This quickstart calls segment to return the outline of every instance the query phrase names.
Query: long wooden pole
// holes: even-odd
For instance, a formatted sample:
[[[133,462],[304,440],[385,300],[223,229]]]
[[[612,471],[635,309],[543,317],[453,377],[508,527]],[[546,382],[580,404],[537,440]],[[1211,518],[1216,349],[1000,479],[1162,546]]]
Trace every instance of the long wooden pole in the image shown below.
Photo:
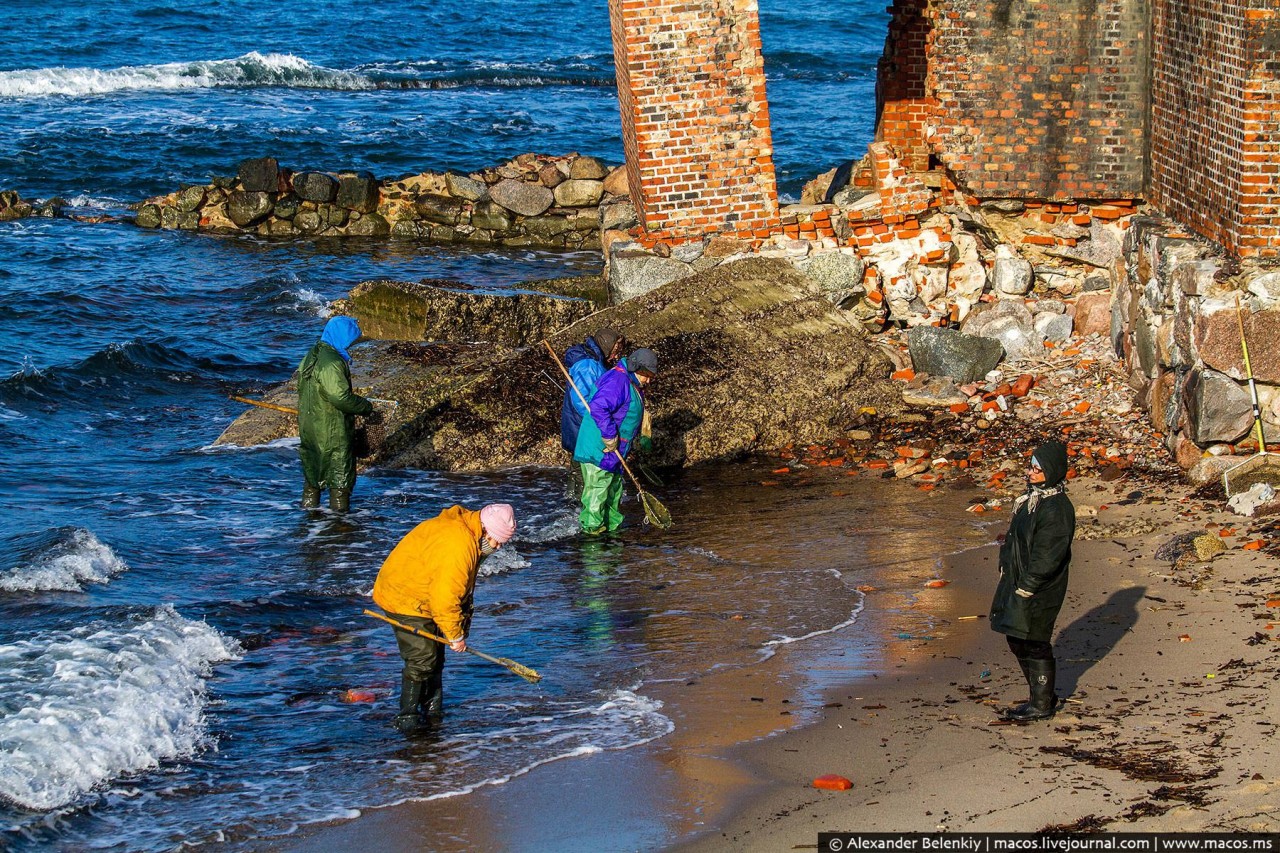
[[[232,395],[231,400],[266,409],[282,412],[288,414],[297,415],[299,411],[295,408],[287,407],[258,400]]]
[[[500,665],[517,675],[532,683],[536,683],[541,679],[541,675],[531,668],[510,659],[490,656],[468,645],[465,650],[487,661]],[[450,642],[443,638],[405,624],[379,613],[364,608],[363,613],[368,616],[387,622],[396,628],[449,646]]]
[[[1258,453],[1265,453],[1266,449],[1259,398],[1251,366],[1249,353],[1243,324],[1241,304],[1238,291],[1235,296],[1237,322],[1240,334],[1244,365],[1246,369],[1247,378],[1250,391],[1255,426],[1256,438],[1258,445]]]

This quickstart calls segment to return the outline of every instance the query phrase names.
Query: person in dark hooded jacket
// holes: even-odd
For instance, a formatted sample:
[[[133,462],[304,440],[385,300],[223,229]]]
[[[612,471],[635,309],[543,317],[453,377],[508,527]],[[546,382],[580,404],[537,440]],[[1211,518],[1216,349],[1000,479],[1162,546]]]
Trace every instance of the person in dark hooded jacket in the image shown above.
[[[1028,467],[1028,490],[1015,500],[1013,517],[999,554],[1000,578],[991,607],[990,622],[992,630],[1006,635],[1009,646],[1020,665],[1031,692],[1028,701],[1004,714],[1007,719],[1024,723],[1053,717],[1057,707],[1055,692],[1056,666],[1051,641],[1056,620],[1065,598],[1075,525],[1075,510],[1066,493],[1067,453],[1064,444],[1051,439],[1035,450]]]
[[[625,347],[625,341],[622,335],[612,328],[603,328],[586,338],[584,342],[570,347],[564,354],[563,362],[569,374],[571,384],[565,388],[561,416],[561,435],[563,448],[572,454],[575,449],[579,430],[586,412],[586,406],[582,399],[589,400],[595,392],[597,383],[602,375],[616,363]]]
[[[305,482],[301,506],[309,508],[319,506],[322,489],[329,489],[329,508],[342,512],[347,511],[356,476],[356,459],[353,447],[354,417],[370,415],[374,409],[371,402],[353,392],[347,349],[359,339],[361,332],[356,321],[348,317],[339,316],[328,320],[320,339],[305,356],[298,369],[300,456]]]

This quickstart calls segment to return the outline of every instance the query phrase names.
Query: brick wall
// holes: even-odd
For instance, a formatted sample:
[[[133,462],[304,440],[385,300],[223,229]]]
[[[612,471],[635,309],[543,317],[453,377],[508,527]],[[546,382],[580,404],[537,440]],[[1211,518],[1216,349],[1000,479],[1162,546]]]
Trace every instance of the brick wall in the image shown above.
[[[883,74],[895,75],[881,82],[882,100],[878,137],[907,153],[913,165],[919,161],[920,129],[915,117],[921,104],[929,108],[929,123],[923,130],[930,148],[966,190],[980,196],[1052,199],[1137,197],[1143,193],[1148,49],[1148,0],[896,0]],[[925,64],[924,86],[920,89],[918,56]]]
[[[1280,15],[1273,0],[1152,0],[1151,166],[1150,197],[1155,204],[1178,221],[1243,256],[1275,257],[1280,251]]]
[[[633,201],[646,229],[676,238],[715,232],[764,233],[778,229],[779,217],[756,0],[609,0],[624,142]]]
[[[877,119],[876,140],[893,144],[906,168],[913,171],[925,171],[929,166],[930,149],[926,129],[939,103],[926,92],[929,41],[932,30],[929,19],[924,16],[924,2],[898,2],[893,5],[885,51],[879,62],[876,92]]]

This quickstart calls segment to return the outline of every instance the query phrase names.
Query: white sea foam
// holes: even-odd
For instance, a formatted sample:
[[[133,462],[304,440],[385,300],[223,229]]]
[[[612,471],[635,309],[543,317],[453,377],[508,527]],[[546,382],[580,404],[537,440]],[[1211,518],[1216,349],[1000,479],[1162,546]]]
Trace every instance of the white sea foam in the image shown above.
[[[176,91],[215,88],[271,87],[346,90],[364,90],[376,88],[375,82],[363,75],[318,66],[291,54],[262,54],[255,51],[233,59],[123,67],[111,69],[57,67],[0,72],[0,97],[18,98],[97,95],[130,91]]]
[[[309,312],[320,318],[327,318],[333,313],[328,301],[317,291],[307,288],[300,288],[291,292],[295,300],[295,307]]]
[[[853,593],[857,598],[857,603],[851,612],[848,618],[839,623],[826,628],[818,629],[796,637],[784,636],[765,642],[761,649],[764,659],[768,659],[782,646],[804,641],[814,637],[839,631],[855,623],[865,607],[865,594],[855,589]],[[838,578],[842,577],[842,573],[832,568],[831,573]]]
[[[103,543],[90,531],[80,528],[69,528],[60,532],[47,549],[28,562],[15,567],[0,577],[0,591],[81,591],[87,583],[106,584],[113,577],[127,570],[128,566],[111,548]]]
[[[206,683],[213,663],[234,658],[240,651],[238,644],[204,623],[185,619],[165,605],[150,618],[122,626],[91,626],[0,646],[0,796],[29,809],[48,810],[61,806],[110,779],[159,766],[160,762],[191,755],[203,742]]]
[[[255,451],[267,449],[296,449],[300,442],[298,436],[289,436],[275,439],[258,445],[243,446],[229,443],[220,445],[211,444],[196,448],[195,452],[202,453],[213,453]]]
[[[441,745],[462,759],[464,766],[481,766],[494,763],[494,756],[512,750],[527,750],[530,743],[552,748],[545,756],[503,774],[476,781],[423,797],[407,797],[384,805],[398,805],[405,802],[444,799],[468,794],[480,788],[504,784],[540,766],[564,759],[635,747],[668,735],[676,728],[673,721],[661,712],[664,703],[629,690],[619,689],[607,696],[599,705],[589,705],[559,713],[534,713],[520,718],[512,725],[450,740]],[[507,706],[507,710],[519,710],[514,706]]]
[[[577,536],[581,528],[578,520],[576,511],[571,511],[555,517],[547,521],[540,517],[534,517],[525,522],[522,518],[521,525],[520,538],[532,542],[541,543],[565,540]]]
[[[477,572],[477,577],[486,577],[503,573],[508,571],[529,567],[531,563],[512,547],[505,546],[482,561]]]

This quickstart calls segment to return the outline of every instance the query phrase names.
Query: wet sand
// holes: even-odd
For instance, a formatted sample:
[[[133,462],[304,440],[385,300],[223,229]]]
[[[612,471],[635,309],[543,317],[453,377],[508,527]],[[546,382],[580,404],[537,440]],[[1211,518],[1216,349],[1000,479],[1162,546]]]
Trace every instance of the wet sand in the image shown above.
[[[912,488],[882,483],[875,474],[853,479],[843,472],[820,469],[788,479],[782,503],[800,507],[791,534],[811,558],[861,578],[874,578],[876,588],[850,593],[849,607],[863,606],[854,624],[786,644],[761,662],[723,666],[716,662],[754,660],[761,654],[748,620],[760,605],[721,594],[727,625],[743,625],[737,648],[709,647],[701,676],[669,682],[652,672],[639,691],[662,702],[675,731],[648,744],[621,751],[574,757],[546,764],[502,784],[483,787],[466,795],[369,810],[353,821],[304,828],[285,842],[285,850],[655,850],[713,830],[727,820],[733,806],[758,791],[761,780],[731,752],[741,744],[767,741],[769,736],[823,720],[829,696],[851,681],[876,678],[903,657],[923,662],[929,658],[918,650],[935,642],[898,639],[935,635],[954,588],[929,589],[925,584],[946,574],[943,556],[990,540],[984,520],[965,512],[964,492],[922,493]],[[853,496],[868,489],[878,496],[873,506],[885,515],[873,521],[849,510],[864,503]],[[873,537],[847,537],[845,530],[875,528],[897,531]],[[662,642],[662,631],[653,631],[649,642]]]
[[[649,685],[645,693],[663,700],[675,732],[640,748],[562,760],[465,796],[369,811],[355,821],[305,829],[290,840],[295,850],[786,850],[816,845],[819,830],[914,831],[1034,831],[1048,827],[1134,831],[1164,829],[1275,830],[1280,824],[1280,764],[1274,745],[1275,719],[1267,705],[1277,660],[1272,639],[1247,643],[1257,633],[1272,634],[1266,600],[1280,596],[1277,559],[1246,549],[1248,521],[1160,485],[1119,506],[1141,484],[1074,481],[1070,494],[1082,513],[1067,602],[1058,622],[1059,694],[1071,699],[1052,721],[1024,726],[992,725],[1002,707],[1025,700],[1026,687],[1002,636],[990,632],[985,617],[997,574],[994,536],[1007,526],[1007,512],[987,514],[985,528],[951,522],[955,536],[938,536],[934,554],[918,541],[884,545],[902,564],[882,570],[883,586],[868,591],[857,628],[796,643],[760,665],[715,673],[690,683]],[[1213,562],[1175,567],[1153,554],[1170,537],[1217,522],[1237,529]],[[812,789],[814,777],[839,773],[855,783],[849,792]],[[959,492],[928,497],[940,506],[963,501]],[[942,589],[924,586],[937,576],[951,582]],[[940,561],[937,551],[972,549]],[[870,645],[851,650],[855,635]]]
[[[1029,725],[991,725],[999,708],[1026,699],[1026,687],[1003,640],[981,620],[955,624],[939,634],[926,667],[910,667],[908,657],[815,726],[736,749],[730,754],[762,781],[719,829],[678,847],[682,851],[774,851],[816,846],[818,831],[1035,831],[1051,827],[1084,831],[1276,831],[1280,826],[1280,770],[1272,699],[1278,656],[1268,602],[1280,591],[1280,560],[1242,547],[1266,527],[1160,486],[1125,507],[1114,503],[1136,485],[1076,481],[1070,490],[1077,507],[1109,505],[1098,513],[1096,529],[1084,523],[1074,551],[1070,592],[1057,626],[1058,694],[1070,700],[1053,720]],[[994,545],[952,562],[955,601],[984,613],[995,581]],[[1180,532],[1221,532],[1219,525],[1235,531],[1213,562],[1175,566],[1154,556],[1158,547]],[[814,776],[837,772],[855,782],[848,792],[826,792],[809,787]]]

